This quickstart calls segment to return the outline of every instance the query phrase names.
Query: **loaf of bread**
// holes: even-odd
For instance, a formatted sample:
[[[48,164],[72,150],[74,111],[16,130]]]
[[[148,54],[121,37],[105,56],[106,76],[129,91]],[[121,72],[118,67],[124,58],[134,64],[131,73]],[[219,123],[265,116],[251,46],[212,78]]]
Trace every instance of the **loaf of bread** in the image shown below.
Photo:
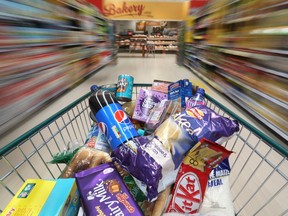
[[[63,178],[69,178],[74,177],[74,174],[83,170],[91,168],[103,163],[107,163],[112,161],[112,160],[109,154],[105,152],[93,148],[87,147],[81,147],[77,152],[72,159],[64,171],[61,176]]]

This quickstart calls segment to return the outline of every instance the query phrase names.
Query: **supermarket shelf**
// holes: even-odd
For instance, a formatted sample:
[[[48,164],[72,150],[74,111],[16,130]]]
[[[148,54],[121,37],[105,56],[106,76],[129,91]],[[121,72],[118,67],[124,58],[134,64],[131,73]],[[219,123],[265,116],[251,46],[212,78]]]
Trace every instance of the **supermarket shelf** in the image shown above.
[[[164,37],[154,38],[148,37],[148,39],[147,37],[148,41],[177,41],[178,40],[177,37],[169,38]]]
[[[224,77],[225,77],[229,80],[230,80],[240,85],[244,88],[270,101],[272,101],[271,102],[283,107],[284,109],[288,109],[288,103],[286,103],[277,99],[266,94],[256,89],[245,84],[241,81],[236,78],[234,78],[229,75],[225,73],[221,73],[217,72],[218,73]]]
[[[178,51],[178,49],[174,48],[175,49],[171,48],[155,48],[156,51]]]
[[[287,50],[283,50],[271,49],[267,49],[253,48],[253,49],[257,51],[261,51],[266,52],[272,54],[277,54],[288,55],[288,51]]]
[[[266,125],[272,129],[272,130],[277,131],[278,134],[285,139],[288,140],[288,135],[282,130],[281,130],[273,124],[272,125],[271,121],[261,115],[256,111],[254,109],[250,108],[251,103],[252,104],[256,107],[263,110],[263,111],[267,112],[268,115],[270,115],[276,119],[277,119],[277,114],[275,117],[275,114],[270,112],[267,108],[256,102],[250,98],[246,95],[238,91],[234,90],[227,85],[226,87],[227,93],[225,93],[228,97],[240,106],[251,114],[258,119],[259,119]]]
[[[219,74],[234,82],[239,84],[241,86],[252,92],[253,92],[266,99],[278,105],[283,107],[284,109],[288,109],[288,103],[286,103],[268,95],[254,88],[247,85],[243,82],[235,78],[233,78],[228,74],[221,73]],[[207,60],[199,57],[193,56],[194,57],[198,59],[204,63],[209,65],[217,67],[225,71],[226,71],[226,68],[222,67]],[[186,59],[190,60],[189,58]],[[217,73],[219,73],[218,71]]]
[[[60,62],[56,63],[55,63],[47,65],[40,67],[35,68],[31,70],[26,71],[23,73],[18,73],[7,76],[1,78],[1,82],[2,81],[6,83],[10,81],[8,80],[11,80],[26,76],[42,71],[49,68],[57,66],[63,64]]]
[[[15,21],[34,21],[41,22],[49,24],[52,24],[56,26],[68,28],[73,29],[78,29],[78,28],[71,26],[69,26],[64,23],[59,22],[59,20],[52,20],[33,17],[21,16],[22,15],[11,14],[3,12],[0,12],[0,19]],[[1,3],[0,5],[1,7]]]
[[[195,54],[195,51],[190,50],[186,50],[184,51],[193,55]]]
[[[98,10],[83,5],[84,9],[79,8],[75,11],[60,4],[44,2],[39,4],[30,0],[17,0],[13,1],[3,0],[0,5],[3,9],[0,13],[0,19],[4,20],[5,24],[0,27],[2,35],[2,39],[0,42],[0,54],[2,55],[1,70],[2,77],[1,92],[1,103],[0,134],[5,133],[7,128],[13,127],[16,123],[30,115],[47,101],[51,100],[62,92],[72,87],[107,64],[109,64],[108,60],[113,58],[114,48],[112,45],[112,38],[105,32],[113,32],[112,23],[111,21],[97,17],[99,14]],[[70,25],[71,20],[83,21],[76,12],[87,9],[91,15],[87,14],[94,22],[96,29],[82,28]],[[63,14],[58,12],[63,10]],[[78,6],[83,7],[80,3]]]
[[[272,5],[261,8],[259,9],[261,10],[265,10],[270,9],[268,10],[275,8],[282,7],[282,6],[287,6],[288,4],[288,2],[286,1],[284,1],[276,4],[272,4]],[[284,8],[286,7],[283,7]]]
[[[91,10],[93,10],[92,8],[94,7],[89,8],[88,6],[84,9],[81,7],[84,5],[79,6],[81,5],[78,6],[70,3],[66,0],[58,0],[61,2],[67,5],[76,9],[78,9],[90,15],[95,17],[96,18],[100,19],[104,21],[108,21],[108,19],[104,17],[99,14],[95,13],[95,11],[92,12]],[[76,4],[76,1],[75,2]]]
[[[222,89],[220,85],[219,85],[215,82],[210,82],[212,81],[205,76],[200,73],[194,68],[189,65],[184,63],[184,67],[185,66],[188,68],[200,78],[214,88],[220,92],[222,92]]]
[[[288,79],[288,73],[283,72],[267,68],[263,67],[250,63],[246,64],[252,68],[260,70],[266,73],[268,73],[278,76]]]
[[[158,46],[161,45],[159,46],[164,45],[162,46],[169,45],[176,45],[179,43],[175,42],[170,43],[164,42],[166,43],[149,43],[151,44],[155,44],[153,45]]]
[[[255,29],[250,32],[251,35],[288,35],[288,27],[286,26],[277,26],[279,27],[271,28],[272,27],[268,28],[263,28]]]
[[[243,94],[238,91],[236,91],[232,94],[233,93],[228,94],[228,89],[231,89],[229,85],[225,86],[222,82],[221,85],[216,82],[212,81],[205,76],[189,65],[184,63],[184,66],[191,70],[192,72],[205,82],[211,86],[218,91],[222,93],[228,97],[228,98],[236,103],[240,106],[246,111],[247,111],[257,119],[261,120],[264,124],[270,128],[282,137],[287,140],[288,139],[288,135],[273,124],[268,120],[262,116],[260,115],[254,110],[248,106],[246,106],[247,101],[249,101],[252,99]],[[258,105],[256,103],[253,99],[254,104]],[[223,92],[223,88],[225,88],[225,92]],[[240,97],[240,93],[242,96],[244,97]]]
[[[197,15],[196,15],[195,19],[199,19],[206,16],[214,13],[222,9],[222,8],[230,6],[240,1],[241,0],[235,0],[231,1],[231,2],[224,5],[221,8],[219,7],[212,10],[208,10],[210,9],[208,8],[209,9],[205,8],[205,11],[203,11],[197,12],[201,14]]]
[[[37,8],[43,10],[47,10],[47,7],[52,6],[52,5],[47,2],[43,1],[45,2],[41,1],[43,2],[32,1],[34,2],[27,0],[14,0],[12,1],[23,5],[30,6],[34,8]]]

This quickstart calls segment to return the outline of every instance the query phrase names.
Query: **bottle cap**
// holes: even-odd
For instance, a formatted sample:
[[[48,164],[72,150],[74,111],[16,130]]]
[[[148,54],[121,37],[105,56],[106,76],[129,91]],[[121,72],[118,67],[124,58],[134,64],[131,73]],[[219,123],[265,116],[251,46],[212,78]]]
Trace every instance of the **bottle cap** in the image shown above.
[[[109,104],[114,103],[118,103],[117,99],[116,99],[115,95],[108,91],[106,91],[98,90],[96,93],[89,98],[89,105],[93,114],[95,115],[101,109]]]
[[[91,92],[95,92],[100,89],[99,88],[97,85],[92,85],[90,88]]]
[[[202,94],[204,97],[205,93],[205,90],[202,88],[198,88],[197,91],[197,93]]]
[[[140,136],[144,136],[145,135],[145,131],[141,129],[138,129],[137,132]]]

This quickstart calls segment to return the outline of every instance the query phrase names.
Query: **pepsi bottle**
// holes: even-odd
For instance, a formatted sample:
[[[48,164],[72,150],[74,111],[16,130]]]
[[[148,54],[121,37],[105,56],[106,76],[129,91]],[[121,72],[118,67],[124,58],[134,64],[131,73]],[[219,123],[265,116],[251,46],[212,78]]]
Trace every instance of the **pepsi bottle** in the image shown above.
[[[99,126],[106,138],[112,149],[113,150],[123,143],[137,136],[139,136],[134,126],[122,108],[122,107],[118,102],[113,93],[104,90],[98,90],[94,95],[90,96],[89,100],[89,104],[91,111],[95,117],[97,121]]]
[[[196,92],[196,94],[194,94],[191,98],[187,100],[186,105],[186,109],[189,109],[195,106],[200,105],[206,105],[204,98],[205,98],[205,90],[202,88],[198,88]]]

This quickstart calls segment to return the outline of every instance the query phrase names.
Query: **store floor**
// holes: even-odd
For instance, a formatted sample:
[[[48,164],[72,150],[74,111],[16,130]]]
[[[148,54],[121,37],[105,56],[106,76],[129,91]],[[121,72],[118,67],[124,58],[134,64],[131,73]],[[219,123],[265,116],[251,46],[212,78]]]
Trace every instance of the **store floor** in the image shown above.
[[[100,70],[92,76],[70,91],[64,94],[49,104],[44,108],[17,126],[7,134],[1,138],[0,147],[2,147],[41,122],[80,97],[89,91],[91,85],[95,84],[99,85],[113,83],[117,82],[118,75],[123,74],[128,74],[134,76],[134,83],[150,83],[155,79],[171,81],[176,81],[180,79],[189,79],[193,85],[197,85],[205,89],[208,94],[245,119],[253,123],[240,111],[211,88],[208,86],[190,71],[186,68],[176,64],[176,54],[158,54],[142,57],[140,53],[119,53],[117,63],[116,65],[109,65]]]

